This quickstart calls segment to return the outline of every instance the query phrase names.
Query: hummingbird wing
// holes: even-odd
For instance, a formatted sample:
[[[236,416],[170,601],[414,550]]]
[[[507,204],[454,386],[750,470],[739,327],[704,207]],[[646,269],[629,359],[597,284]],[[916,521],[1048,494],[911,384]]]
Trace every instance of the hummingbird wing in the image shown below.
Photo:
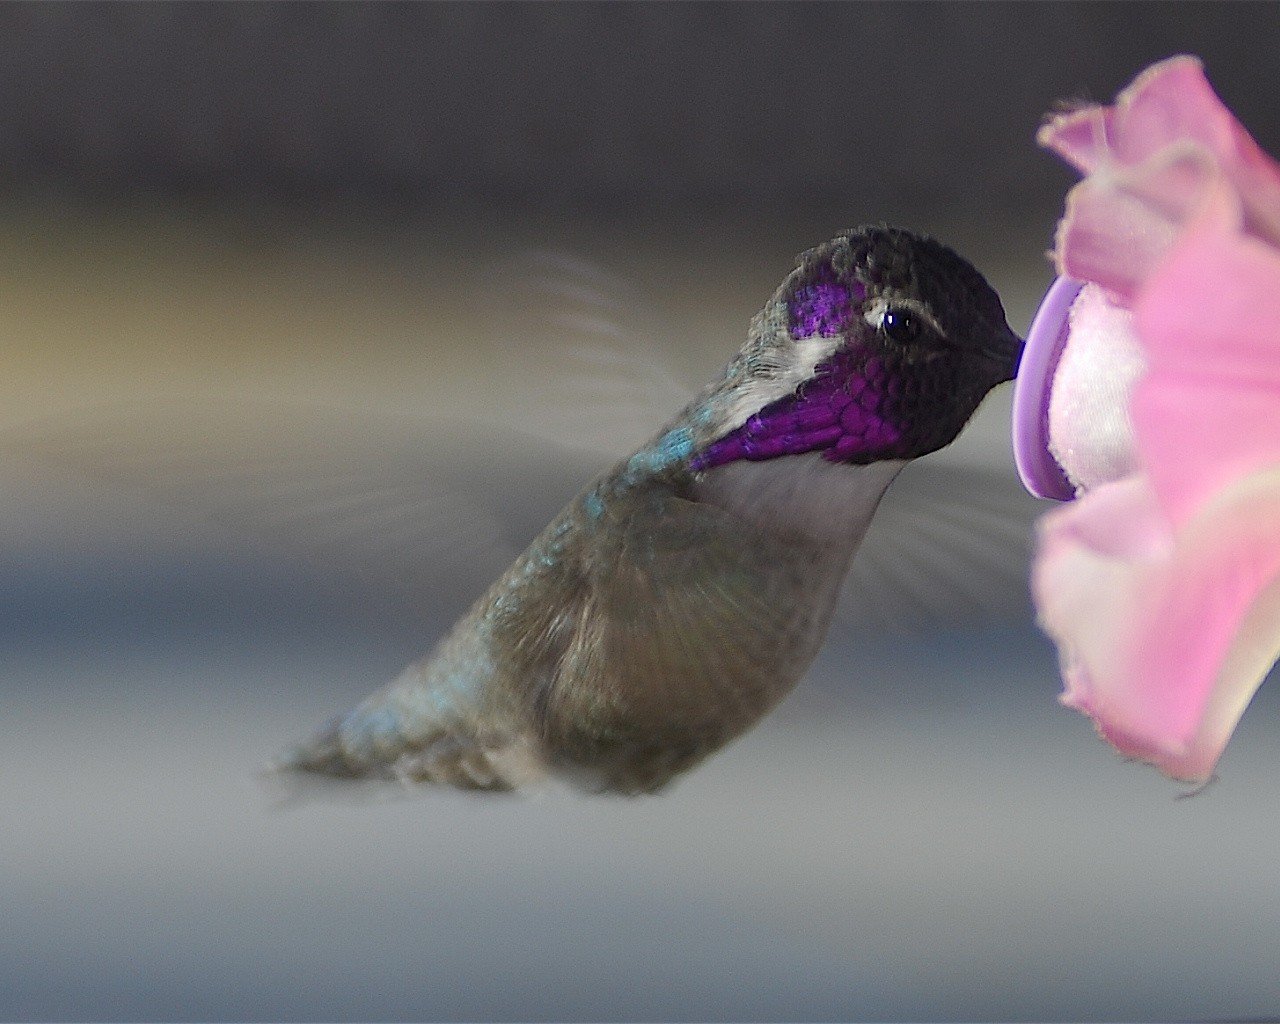
[[[0,432],[0,451],[70,470],[79,478],[150,495],[157,504],[206,519],[266,543],[268,549],[365,584],[366,589],[393,596],[392,608],[455,616],[505,568],[593,473],[591,462],[580,453],[570,456],[543,441],[486,424],[428,417],[406,417],[332,406],[241,399],[136,403],[128,408],[108,407],[26,424]]]
[[[677,346],[637,287],[596,264],[576,256],[551,250],[522,250],[494,263],[478,274],[474,299],[480,315],[486,390],[495,401],[486,402],[485,420],[552,441],[566,448],[599,454],[612,461],[634,450],[687,404],[696,389],[688,373],[676,369]],[[709,380],[738,342],[730,341],[722,351],[706,345],[705,372]]]
[[[318,567],[345,569],[419,614],[426,608],[456,613],[500,573],[574,493],[683,406],[691,389],[677,383],[634,288],[588,261],[556,252],[525,250],[491,263],[465,286],[478,316],[467,336],[468,370],[437,373],[432,392],[440,409],[440,375],[456,394],[437,416],[407,412],[394,398],[376,408],[369,395],[354,394],[348,403],[291,400],[247,386],[234,392],[143,393],[0,430],[0,450],[72,469],[79,477],[133,489],[260,539],[283,554],[300,555]],[[433,360],[429,341],[422,355]]]
[[[1022,619],[1030,613],[1028,578],[1033,523],[1043,508],[1009,474],[977,466],[962,466],[926,459],[907,467],[886,493],[855,559],[836,611],[836,620],[846,628],[906,633],[930,625],[990,624]]]

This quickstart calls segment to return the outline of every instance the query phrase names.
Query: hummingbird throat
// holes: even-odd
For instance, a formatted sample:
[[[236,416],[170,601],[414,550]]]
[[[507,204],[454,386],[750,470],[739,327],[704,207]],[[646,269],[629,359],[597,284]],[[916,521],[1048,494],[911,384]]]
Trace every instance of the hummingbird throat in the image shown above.
[[[904,424],[910,421],[904,398],[903,376],[905,368],[890,366],[884,356],[857,345],[840,347],[815,367],[814,376],[800,385],[794,394],[771,402],[725,436],[716,440],[691,461],[692,469],[704,470],[742,460],[757,461],[818,451],[829,461],[865,464],[907,456]],[[861,281],[838,278],[831,264],[823,264],[809,281],[796,289],[787,304],[789,335],[794,340],[845,336],[867,292]]]
[[[690,462],[693,469],[701,471],[741,460],[760,461],[788,455],[819,451],[828,461],[864,464],[907,456],[902,445],[904,432],[896,414],[902,390],[882,357],[855,350],[842,349],[817,367],[815,375],[792,395],[769,404],[737,428],[711,444]]]

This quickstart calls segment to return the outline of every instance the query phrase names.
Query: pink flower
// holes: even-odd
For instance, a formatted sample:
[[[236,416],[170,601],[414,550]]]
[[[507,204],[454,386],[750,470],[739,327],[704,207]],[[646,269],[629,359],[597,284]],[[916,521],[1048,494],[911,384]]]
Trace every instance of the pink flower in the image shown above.
[[[1058,645],[1066,688],[1061,702],[1092,717],[1102,735],[1122,753],[1153,763],[1171,777],[1195,781],[1208,779],[1248,702],[1280,653],[1280,166],[1261,150],[1215,95],[1197,59],[1177,56],[1147,69],[1109,107],[1087,106],[1051,119],[1038,139],[1086,174],[1068,196],[1054,255],[1061,275],[1089,283],[1074,302],[1042,381],[1019,379],[1017,403],[1032,394],[1048,396],[1037,423],[1058,470],[1080,496],[1042,519],[1032,587],[1042,625]],[[1019,457],[1025,473],[1026,431]]]

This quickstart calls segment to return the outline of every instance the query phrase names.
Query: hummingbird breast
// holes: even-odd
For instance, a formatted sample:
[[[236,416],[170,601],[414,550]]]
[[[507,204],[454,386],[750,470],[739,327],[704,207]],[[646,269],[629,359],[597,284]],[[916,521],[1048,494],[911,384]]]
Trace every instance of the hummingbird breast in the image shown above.
[[[516,566],[490,620],[490,653],[495,662],[518,664],[500,678],[528,695],[530,716],[548,763],[592,788],[651,792],[752,726],[797,684],[823,641],[841,581],[877,503],[900,463],[863,467],[836,466],[815,456],[724,468],[692,479],[606,480],[573,505]]]

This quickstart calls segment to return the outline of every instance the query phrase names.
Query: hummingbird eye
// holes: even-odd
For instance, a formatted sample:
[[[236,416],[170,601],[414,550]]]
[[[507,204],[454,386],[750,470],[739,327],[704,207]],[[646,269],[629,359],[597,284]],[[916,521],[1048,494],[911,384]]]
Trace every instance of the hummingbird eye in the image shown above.
[[[921,318],[909,310],[899,307],[891,307],[883,313],[880,325],[880,329],[886,337],[896,344],[906,345],[918,340],[922,327]]]

